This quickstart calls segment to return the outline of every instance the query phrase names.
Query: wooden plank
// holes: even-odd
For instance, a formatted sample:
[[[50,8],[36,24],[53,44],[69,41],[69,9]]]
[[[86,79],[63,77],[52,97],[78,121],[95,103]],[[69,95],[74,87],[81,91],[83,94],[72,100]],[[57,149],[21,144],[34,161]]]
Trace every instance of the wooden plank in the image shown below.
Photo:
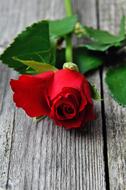
[[[101,110],[100,103],[96,103],[97,121],[91,123],[83,129],[79,130],[66,131],[65,129],[56,127],[50,119],[45,119],[37,125],[30,119],[26,116],[22,110],[15,110],[12,104],[12,100],[8,100],[5,95],[4,100],[5,102],[4,107],[7,111],[3,111],[4,117],[7,120],[2,120],[3,116],[1,116],[2,130],[5,126],[9,128],[10,132],[9,131],[10,138],[9,142],[8,155],[5,173],[6,177],[0,182],[0,186],[4,187],[5,185],[10,189],[17,190],[44,189],[49,190],[53,189],[54,190],[58,189],[65,190],[69,189],[76,190],[105,190],[104,158],[103,155],[103,146],[102,127]],[[63,1],[56,0],[51,2],[42,0],[38,1],[24,0],[20,1],[8,0],[8,4],[1,0],[3,6],[2,13],[7,18],[3,18],[7,21],[6,31],[4,22],[0,30],[4,32],[1,45],[8,43],[16,33],[20,31],[25,25],[29,24],[33,21],[47,17],[56,18],[64,16]],[[75,11],[79,13],[81,20],[86,23],[95,26],[96,24],[96,9],[94,0],[83,1],[79,0],[74,3]],[[88,79],[95,81],[100,90],[99,77],[98,71],[94,76]],[[11,108],[10,117],[6,117],[8,112],[7,105]],[[10,74],[15,76],[15,71]],[[11,128],[9,125],[12,121]],[[1,157],[4,158],[2,154],[0,154]],[[4,159],[1,160],[5,163]]]
[[[2,101],[0,104],[1,108],[0,106],[0,187],[3,187],[3,189],[6,185],[8,174],[8,170],[10,154],[11,145],[13,126],[14,108],[13,109],[11,98],[12,100],[12,95],[10,90],[9,89],[8,79],[13,76],[11,74],[11,77],[4,66],[3,66],[1,67],[0,68],[0,72],[1,70],[3,71],[1,75],[0,76],[0,101]]]
[[[0,187],[6,188],[5,187],[7,182],[9,165],[10,161],[9,162],[10,156],[12,138],[12,134],[14,125],[14,109],[12,101],[12,93],[10,90],[9,86],[9,82],[10,78],[15,77],[15,73],[11,70],[10,70],[5,66],[0,64]],[[31,20],[33,21],[32,15],[34,18],[34,15],[30,6],[31,6],[30,2],[26,2],[16,1],[16,4],[14,0],[8,0],[6,1],[0,1],[0,11],[1,15],[0,20],[0,53],[2,52],[4,48],[12,39],[24,26],[25,25],[29,24]],[[25,12],[25,5],[27,5],[27,8],[31,11],[28,11],[29,15],[30,16],[24,18],[24,13],[22,16],[22,12]],[[34,5],[33,3],[32,6]]]
[[[110,189],[113,190],[125,190],[126,188],[126,127],[125,129],[126,123],[126,109],[120,106],[109,96],[107,87],[104,81],[103,80],[104,94],[105,114],[106,127],[107,133],[107,139],[108,159],[109,173],[110,185]],[[119,24],[122,14],[125,13],[126,7],[126,1],[114,0],[116,1],[108,0],[99,0],[99,21],[100,27],[111,31],[114,33],[117,33],[119,28]],[[103,78],[105,78],[105,74],[106,72],[104,69],[104,74]]]

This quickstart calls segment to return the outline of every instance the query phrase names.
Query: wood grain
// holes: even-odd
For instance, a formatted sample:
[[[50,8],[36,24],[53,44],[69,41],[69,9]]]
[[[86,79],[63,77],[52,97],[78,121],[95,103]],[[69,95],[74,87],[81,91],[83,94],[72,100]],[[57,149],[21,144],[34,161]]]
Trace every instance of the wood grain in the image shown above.
[[[126,190],[126,126],[126,109],[118,105],[110,96],[106,85],[103,79],[104,98],[105,110],[105,117],[107,133],[107,139],[108,159],[109,177],[110,185],[110,189],[113,190]],[[119,25],[121,17],[125,12],[126,10],[126,1],[121,0],[116,0],[112,1],[108,0],[100,0],[99,3],[99,21],[100,27],[109,30],[114,33],[118,32]],[[107,69],[105,69],[103,78],[104,78],[105,78],[105,74]]]
[[[0,67],[3,71],[1,76],[0,79],[1,98],[0,99],[2,102],[0,105],[0,126],[0,187],[5,187],[7,181],[8,173],[8,169],[10,157],[11,143],[12,137],[12,133],[14,125],[13,121],[14,115],[14,107],[13,109],[11,98],[12,100],[12,95],[9,89],[8,79],[13,76],[9,74],[4,67]]]
[[[29,118],[25,114],[22,110],[16,110],[12,102],[12,93],[9,89],[8,85],[9,79],[16,76],[15,72],[6,69],[8,70],[3,72],[1,80],[2,92],[6,94],[0,98],[3,100],[2,108],[2,112],[0,116],[0,123],[1,131],[4,131],[1,136],[0,169],[1,167],[0,180],[0,187],[5,187],[12,190],[92,190],[106,190],[104,165],[103,146],[102,125],[101,110],[100,102],[96,104],[96,112],[98,117],[96,121],[87,125],[84,129],[67,131],[62,128],[58,128],[48,117],[38,124],[35,123]],[[40,19],[49,17],[54,18],[62,17],[64,15],[63,2],[62,0],[45,1],[21,0],[9,0],[3,1],[1,0],[1,17],[4,17],[4,20],[0,20],[1,27],[0,30],[2,35],[0,45],[3,47],[10,42],[15,35],[24,28],[24,26]],[[78,0],[73,3],[75,11],[78,13],[82,22],[96,27],[96,9],[94,0]],[[96,83],[97,86],[100,90],[100,81],[99,72],[96,72],[92,78],[90,75],[89,79]],[[7,145],[6,157],[4,154]],[[4,84],[4,80],[6,78],[6,84]],[[8,133],[9,138],[5,138]]]

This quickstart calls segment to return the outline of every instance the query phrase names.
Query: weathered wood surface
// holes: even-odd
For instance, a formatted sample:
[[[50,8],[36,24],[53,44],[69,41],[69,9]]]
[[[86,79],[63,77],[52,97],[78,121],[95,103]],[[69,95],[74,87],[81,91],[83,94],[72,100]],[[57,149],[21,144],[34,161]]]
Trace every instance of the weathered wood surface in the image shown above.
[[[95,122],[91,123],[83,130],[75,131],[77,130],[67,131],[54,125],[52,121],[48,119],[46,119],[37,125],[29,118],[25,114],[22,110],[17,110],[13,104],[12,99],[12,93],[9,87],[9,82],[10,78],[16,77],[17,73],[7,68],[6,66],[0,65],[0,187],[12,190],[86,190],[109,190],[109,185],[111,190],[125,190],[126,176],[125,172],[126,168],[125,139],[126,134],[126,130],[124,129],[126,120],[125,111],[114,102],[107,93],[107,89],[100,79],[99,71],[88,79],[95,82],[100,90],[102,85],[104,87],[105,107],[106,120],[102,119],[105,117],[103,108],[102,111],[100,102],[95,105],[98,118]],[[8,43],[10,43],[14,36],[24,28],[25,26],[43,18],[60,18],[64,16],[63,0],[57,0],[47,1],[43,0],[39,1],[29,0],[5,0],[7,1],[0,0],[0,50],[2,51]],[[101,28],[111,29],[115,32],[116,27],[112,25],[116,20],[117,26],[119,21],[117,17],[121,15],[121,5],[125,10],[126,3],[123,1],[117,0],[113,2],[112,0],[108,1],[82,0],[74,0],[73,4],[76,13],[78,13],[82,22],[92,26],[97,27],[99,22]],[[119,15],[117,14],[117,10],[119,10]],[[109,20],[112,23],[109,25]]]
[[[103,81],[104,98],[105,114],[105,118],[107,133],[107,138],[106,136],[107,142],[108,163],[109,173],[110,189],[115,190],[126,190],[126,109],[120,106],[108,95],[108,91],[103,79]],[[99,3],[99,26],[102,28],[112,31],[112,32],[117,34],[122,14],[126,14],[126,1],[122,0],[116,0],[112,1],[106,0],[100,0]],[[105,77],[105,70],[104,73],[103,78]]]

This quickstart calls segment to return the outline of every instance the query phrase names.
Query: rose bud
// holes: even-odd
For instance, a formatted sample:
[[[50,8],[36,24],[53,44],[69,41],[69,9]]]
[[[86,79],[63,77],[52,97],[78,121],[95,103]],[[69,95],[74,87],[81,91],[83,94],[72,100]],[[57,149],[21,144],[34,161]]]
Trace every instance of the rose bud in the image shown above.
[[[13,98],[15,103],[17,107],[23,108],[27,114],[31,117],[48,116],[54,120],[57,125],[62,126],[66,128],[78,128],[83,126],[88,121],[94,120],[95,116],[93,112],[93,103],[91,97],[90,87],[88,82],[84,76],[78,72],[73,70],[67,69],[63,69],[55,72],[51,71],[40,74],[34,75],[35,76],[29,75],[24,75],[20,76],[18,80],[11,80],[10,84],[14,94]]]

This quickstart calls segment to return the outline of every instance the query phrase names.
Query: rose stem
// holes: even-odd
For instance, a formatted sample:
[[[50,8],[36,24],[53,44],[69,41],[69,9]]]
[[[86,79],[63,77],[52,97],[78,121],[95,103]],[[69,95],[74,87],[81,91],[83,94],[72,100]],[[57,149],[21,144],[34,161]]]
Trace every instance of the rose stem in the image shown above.
[[[66,62],[72,62],[73,57],[72,46],[72,38],[71,40],[72,35],[71,34],[67,34],[69,35],[66,35],[65,39],[66,43],[66,47],[65,52]],[[66,14],[68,16],[72,16],[73,15],[72,10],[72,5],[71,0],[64,0],[65,4]]]

